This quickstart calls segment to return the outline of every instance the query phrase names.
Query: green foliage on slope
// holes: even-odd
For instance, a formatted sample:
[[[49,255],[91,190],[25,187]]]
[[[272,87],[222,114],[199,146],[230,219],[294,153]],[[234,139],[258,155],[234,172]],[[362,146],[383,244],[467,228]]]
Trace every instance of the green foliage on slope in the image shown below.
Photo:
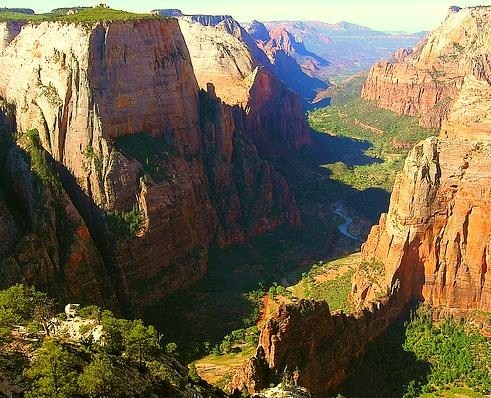
[[[223,396],[220,391],[188,376],[188,369],[178,362],[175,352],[175,344],[169,342],[152,326],[147,326],[140,320],[128,320],[115,317],[110,311],[91,306],[81,310],[77,319],[65,320],[60,314],[54,322],[54,312],[40,318],[40,312],[50,300],[45,294],[21,285],[17,285],[0,292],[0,395],[16,391],[29,398],[100,397],[174,397],[203,395],[212,397]],[[49,334],[44,331],[43,320],[48,322]],[[79,331],[80,336],[76,337],[66,330]]]
[[[336,180],[360,190],[375,187],[384,189],[390,192],[397,172],[402,169],[406,155],[415,144],[423,139],[435,134],[433,130],[423,128],[419,126],[417,118],[398,115],[393,112],[378,108],[373,102],[358,98],[347,101],[343,100],[339,104],[309,112],[309,121],[312,128],[322,133],[369,142],[371,146],[365,153],[376,161],[371,164],[351,167],[341,162],[323,165],[331,172],[331,177]]]
[[[366,397],[402,397],[407,398],[426,397],[481,397],[491,395],[491,341],[462,321],[446,319],[438,323],[432,322],[430,314],[422,307],[403,327],[393,327],[385,336],[369,346],[368,352],[336,393],[340,392],[345,398]]]
[[[0,22],[17,21],[23,21],[37,23],[45,21],[58,21],[70,23],[93,23],[101,21],[123,21],[147,19],[163,19],[163,17],[157,15],[133,13],[121,10],[117,10],[105,7],[98,6],[92,8],[82,9],[72,14],[67,15],[53,14],[49,13],[45,14],[36,14],[32,15],[21,13],[6,11],[0,12]]]

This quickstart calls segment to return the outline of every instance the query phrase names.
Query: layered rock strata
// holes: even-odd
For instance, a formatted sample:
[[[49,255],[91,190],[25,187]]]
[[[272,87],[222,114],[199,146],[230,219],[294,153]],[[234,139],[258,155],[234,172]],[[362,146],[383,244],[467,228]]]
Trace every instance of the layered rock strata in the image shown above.
[[[257,69],[249,81],[251,94],[247,100],[247,110],[223,104],[215,94],[213,86],[207,86],[208,92],[199,90],[186,44],[175,19],[118,22],[103,22],[86,25],[51,22],[24,25],[0,55],[0,95],[15,112],[16,128],[23,134],[32,129],[39,131],[40,143],[60,169],[64,187],[89,226],[88,235],[97,241],[105,270],[121,294],[120,300],[138,305],[155,300],[200,278],[206,269],[208,248],[213,242],[222,245],[243,242],[251,236],[270,231],[283,224],[300,225],[300,214],[286,182],[263,156],[297,149],[311,142],[299,99],[268,74]],[[58,272],[69,271],[60,266]],[[6,217],[5,230],[10,225]]]
[[[373,302],[372,306],[354,315],[347,315],[341,312],[330,313],[328,303],[303,300],[295,304],[280,306],[263,327],[255,356],[235,374],[230,387],[247,391],[253,393],[281,381],[285,375],[292,378],[298,385],[306,388],[317,396],[322,396],[339,385],[345,378],[352,360],[364,354],[368,343],[382,334],[400,315],[404,308],[399,307],[399,302],[392,297]]]
[[[484,141],[430,138],[415,147],[408,157],[403,172],[397,177],[388,214],[382,216],[379,224],[373,228],[362,250],[366,263],[380,262],[382,266],[374,284],[362,268],[353,283],[353,296],[361,305],[390,290],[395,286],[400,286],[400,301],[421,300],[446,313],[462,314],[474,310],[491,311],[491,283],[488,277],[488,270],[491,230],[486,220],[491,211],[489,196],[491,177],[491,143]]]
[[[471,7],[450,12],[445,21],[411,52],[397,57],[395,63],[383,61],[373,65],[362,91],[362,97],[376,102],[378,106],[402,114],[420,117],[422,126],[448,129],[444,122],[458,118],[455,107],[459,108],[467,101],[470,91],[476,89],[482,91],[482,87],[475,88],[474,79],[487,84],[486,91],[491,81],[489,63],[490,44],[489,35],[491,23],[491,12],[489,7]],[[479,132],[484,131],[478,122],[472,125]],[[483,115],[479,109],[475,109],[473,116]],[[472,115],[466,118],[472,121]]]

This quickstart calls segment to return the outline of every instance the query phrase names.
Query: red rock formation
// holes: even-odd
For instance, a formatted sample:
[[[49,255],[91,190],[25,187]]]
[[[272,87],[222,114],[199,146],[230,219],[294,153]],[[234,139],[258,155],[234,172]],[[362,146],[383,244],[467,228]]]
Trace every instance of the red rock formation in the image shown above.
[[[374,302],[371,307],[353,316],[338,312],[331,314],[327,303],[303,300],[293,305],[282,305],[268,321],[261,332],[259,345],[255,356],[235,374],[230,387],[255,392],[274,384],[279,383],[284,373],[296,374],[297,384],[306,388],[317,396],[329,392],[343,381],[349,368],[350,361],[364,353],[368,342],[379,336],[393,321],[399,317],[402,310],[393,298]]]
[[[367,262],[380,261],[383,265],[383,271],[379,276],[377,284],[371,283],[364,270],[360,270],[353,286],[353,294],[360,304],[365,303],[396,285],[400,286],[400,299],[408,302],[412,300],[423,300],[434,307],[441,308],[444,312],[455,313],[476,310],[491,311],[491,284],[487,277],[489,249],[491,234],[487,216],[491,210],[489,199],[491,148],[489,142],[431,138],[416,146],[407,159],[403,173],[397,178],[388,214],[382,216],[379,225],[374,227],[362,250],[363,256]]]
[[[489,28],[491,24],[491,14],[488,7],[471,7],[449,14],[443,24],[432,32],[426,40],[411,53],[398,58],[395,63],[379,62],[373,66],[362,91],[362,97],[376,102],[378,106],[402,114],[421,117],[421,125],[439,129],[446,120],[452,118],[456,102],[465,102],[470,92],[466,87],[467,79],[473,76],[480,81],[490,82],[489,62],[487,62],[487,55],[490,51]],[[479,123],[473,123],[473,127],[480,131]],[[474,114],[482,113],[481,110],[475,110]],[[465,112],[469,111],[468,105]]]
[[[97,23],[90,26],[45,22],[38,25],[26,25],[0,55],[0,64],[4,72],[0,78],[0,95],[16,109],[16,121],[19,131],[38,128],[42,144],[62,169],[65,188],[88,224],[89,234],[99,242],[106,270],[100,274],[109,274],[120,293],[120,301],[138,304],[153,301],[200,278],[206,269],[208,248],[213,241],[222,244],[241,243],[251,236],[271,231],[283,224],[299,225],[301,221],[298,208],[286,182],[262,156],[278,154],[285,150],[294,150],[311,142],[298,98],[273,77],[256,71],[249,82],[251,92],[247,111],[221,103],[210,85],[208,93],[199,93],[189,54],[176,19],[125,22]],[[104,213],[127,212],[133,209],[138,211],[138,230],[132,238],[116,235]],[[54,272],[72,271],[87,256],[77,251]],[[67,288],[76,293],[76,282],[70,279]],[[78,236],[86,238],[87,232],[81,224]],[[127,147],[123,137],[135,139]]]
[[[275,154],[278,148],[285,147],[290,150],[296,150],[311,144],[311,138],[309,128],[306,124],[300,99],[290,91],[267,70],[257,68],[250,79],[249,99],[246,106],[246,129],[252,133],[257,147],[261,153]]]

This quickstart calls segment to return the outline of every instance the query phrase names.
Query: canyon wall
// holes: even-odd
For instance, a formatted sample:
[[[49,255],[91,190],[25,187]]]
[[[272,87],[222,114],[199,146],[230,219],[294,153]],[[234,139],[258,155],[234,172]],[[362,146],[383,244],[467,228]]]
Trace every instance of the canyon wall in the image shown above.
[[[244,390],[252,393],[281,382],[286,373],[293,378],[298,385],[306,388],[317,396],[322,396],[338,386],[345,378],[353,360],[364,354],[368,343],[382,334],[388,326],[400,317],[404,309],[395,296],[371,302],[371,306],[351,316],[339,311],[331,313],[327,303],[310,300],[302,300],[298,303],[280,306],[263,327],[256,353],[234,376],[229,388]]]
[[[363,256],[367,264],[379,262],[381,272],[377,277],[367,275],[366,267],[354,278],[353,297],[360,306],[395,285],[400,285],[403,301],[422,300],[446,312],[455,313],[473,310],[490,311],[490,289],[487,277],[490,235],[486,217],[490,210],[488,197],[490,149],[490,122],[491,88],[489,76],[489,32],[487,27],[491,21],[491,7],[472,7],[464,9],[452,9],[443,24],[430,34],[427,42],[416,51],[416,55],[409,55],[400,63],[387,66],[386,71],[409,70],[421,72],[423,67],[438,73],[442,88],[447,90],[451,81],[458,90],[449,97],[444,116],[439,117],[441,127],[439,138],[431,138],[417,145],[407,158],[403,172],[397,177],[387,215],[382,215],[379,225],[374,227],[362,249]],[[406,77],[411,81],[409,93],[396,82],[402,75],[395,74],[388,80],[377,72],[383,66],[379,64],[371,70],[371,79],[381,86],[370,92],[371,82],[367,80],[364,95],[375,95],[380,106],[413,103],[413,93],[428,94],[427,88],[411,74]],[[414,112],[425,121],[429,108],[421,101],[422,108]],[[390,97],[399,88],[399,100]]]
[[[459,10],[451,10],[445,21],[411,52],[394,63],[383,61],[373,65],[362,91],[362,97],[376,102],[378,106],[402,114],[420,117],[421,124],[426,127],[440,128],[445,121],[452,118],[453,108],[456,103],[466,101],[470,89],[468,79],[472,76],[481,81],[490,82],[489,65],[491,15],[488,7],[472,7]],[[483,131],[479,124],[475,124],[478,131]]]
[[[179,23],[190,52],[192,62],[200,87],[205,88],[208,83],[213,83],[219,97],[227,103],[233,105],[238,105],[247,108],[249,103],[249,92],[257,69],[265,69],[269,71],[288,88],[300,96],[305,107],[310,103],[314,101],[318,94],[329,87],[328,83],[312,77],[303,71],[298,62],[303,61],[328,62],[307,51],[302,43],[298,42],[284,29],[270,37],[269,32],[267,41],[262,41],[250,35],[239,23],[229,16],[191,15],[182,15],[178,17]]]
[[[476,310],[491,311],[491,283],[487,275],[490,251],[491,231],[487,218],[490,211],[491,153],[491,143],[483,141],[439,138],[431,138],[417,145],[407,158],[404,170],[397,178],[388,213],[382,216],[379,225],[374,227],[362,249],[363,257],[367,263],[378,262],[382,264],[376,283],[370,282],[375,279],[362,269],[355,278],[353,286],[353,297],[362,305],[395,286],[400,286],[400,299],[405,301],[422,300],[445,313],[458,314]]]
[[[156,19],[85,24],[46,22],[24,25],[0,54],[0,95],[9,109],[14,109],[16,126],[21,138],[31,130],[37,129],[40,143],[58,169],[63,190],[67,192],[71,203],[83,217],[88,228],[84,233],[97,244],[98,259],[93,266],[96,271],[85,274],[95,284],[108,276],[121,303],[139,305],[156,300],[199,279],[206,270],[208,249],[211,244],[223,245],[244,243],[250,237],[273,230],[283,224],[301,226],[300,212],[285,180],[265,157],[310,144],[310,134],[302,113],[299,98],[266,72],[256,69],[251,78],[246,109],[225,104],[218,98],[212,85],[206,85],[207,91],[199,89],[186,43],[175,19]],[[67,261],[61,261],[56,270],[55,275],[68,275],[70,270]],[[69,298],[77,299],[76,281],[68,281]],[[8,216],[1,217],[6,220],[0,231],[6,234],[13,228]],[[24,267],[36,266],[34,255]],[[6,247],[10,256],[13,250],[10,242]],[[43,272],[38,272],[33,279],[43,278]],[[13,191],[8,183],[5,190]]]
[[[491,229],[488,218],[491,213],[491,147],[489,118],[491,91],[488,70],[490,7],[475,7],[467,9],[453,9],[443,24],[429,36],[428,40],[413,52],[399,53],[397,63],[379,63],[373,67],[362,94],[380,106],[404,114],[419,116],[423,124],[442,129],[438,137],[429,138],[416,145],[407,158],[402,172],[398,174],[392,194],[388,213],[381,216],[379,224],[373,227],[367,240],[362,247],[362,260],[352,280],[351,300],[355,315],[330,314],[326,303],[304,302],[282,307],[269,319],[262,331],[256,355],[235,376],[231,386],[254,391],[279,382],[286,371],[300,384],[318,394],[329,392],[343,380],[351,360],[363,354],[368,342],[383,333],[389,325],[405,315],[407,310],[417,303],[424,302],[432,307],[436,316],[450,315],[460,317],[491,311],[491,284],[488,272],[491,252]]]

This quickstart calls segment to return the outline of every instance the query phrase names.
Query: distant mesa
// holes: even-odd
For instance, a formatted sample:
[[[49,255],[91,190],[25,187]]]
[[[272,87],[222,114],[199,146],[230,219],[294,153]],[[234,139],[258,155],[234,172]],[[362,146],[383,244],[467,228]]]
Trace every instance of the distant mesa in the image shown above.
[[[177,9],[153,9],[155,10],[151,10],[150,13],[153,14],[162,16],[167,17],[177,17],[184,16],[184,15],[181,10]]]
[[[0,12],[8,12],[25,14],[29,15],[33,15],[35,14],[34,10],[26,8],[10,8],[2,7],[4,8],[0,8]]]

